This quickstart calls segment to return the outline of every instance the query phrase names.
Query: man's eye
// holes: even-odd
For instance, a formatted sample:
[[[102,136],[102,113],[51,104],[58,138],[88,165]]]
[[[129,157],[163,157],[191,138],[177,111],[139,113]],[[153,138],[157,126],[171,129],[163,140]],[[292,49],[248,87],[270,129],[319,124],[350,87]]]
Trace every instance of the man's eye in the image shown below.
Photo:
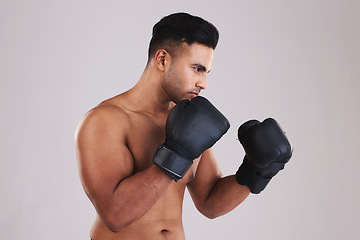
[[[195,71],[199,72],[200,70],[200,68],[194,68]]]

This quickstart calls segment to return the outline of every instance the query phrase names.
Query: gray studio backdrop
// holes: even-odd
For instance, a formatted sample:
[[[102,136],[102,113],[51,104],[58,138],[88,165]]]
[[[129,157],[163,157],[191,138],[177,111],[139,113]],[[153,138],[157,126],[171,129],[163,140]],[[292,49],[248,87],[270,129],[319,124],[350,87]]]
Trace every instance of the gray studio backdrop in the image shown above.
[[[203,92],[228,118],[232,125],[226,136],[213,147],[223,175],[233,174],[241,163],[244,152],[236,138],[237,127],[248,119],[274,117],[279,121],[294,145],[294,155],[290,162],[261,195],[252,195],[233,212],[214,220],[205,219],[195,208],[187,192],[184,204],[184,223],[187,239],[348,239],[358,239],[358,229],[360,225],[359,149],[360,137],[360,71],[360,6],[359,1],[340,0],[270,1],[265,0],[249,1],[238,0],[228,1],[113,1],[65,0],[59,1],[37,0],[0,0],[0,186],[0,238],[9,240],[26,239],[47,240],[88,239],[88,233],[95,216],[95,211],[83,191],[79,180],[74,147],[74,134],[77,125],[84,114],[101,101],[128,89],[136,83],[146,64],[146,54],[153,24],[162,17],[174,12],[183,11],[203,17],[216,25],[220,32],[220,40],[208,80],[208,89]]]

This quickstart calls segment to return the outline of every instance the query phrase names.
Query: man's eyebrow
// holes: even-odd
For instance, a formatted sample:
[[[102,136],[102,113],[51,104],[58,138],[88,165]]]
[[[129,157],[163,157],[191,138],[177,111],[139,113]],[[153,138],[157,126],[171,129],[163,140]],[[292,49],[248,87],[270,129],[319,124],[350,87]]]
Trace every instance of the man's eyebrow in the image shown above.
[[[198,68],[203,72],[205,72],[209,73],[210,71],[211,70],[207,71],[206,67],[200,64],[191,64],[194,66]]]

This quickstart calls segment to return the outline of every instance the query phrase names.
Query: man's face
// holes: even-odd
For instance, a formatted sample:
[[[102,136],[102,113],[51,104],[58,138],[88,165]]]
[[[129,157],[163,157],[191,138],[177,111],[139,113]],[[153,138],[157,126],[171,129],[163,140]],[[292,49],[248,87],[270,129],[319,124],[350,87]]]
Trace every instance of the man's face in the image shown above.
[[[162,86],[164,90],[175,103],[185,99],[191,99],[197,96],[201,90],[206,88],[206,81],[207,73],[210,71],[213,57],[213,49],[204,45],[195,43],[190,45],[183,43],[183,46],[175,60],[173,57],[169,66],[165,71]]]

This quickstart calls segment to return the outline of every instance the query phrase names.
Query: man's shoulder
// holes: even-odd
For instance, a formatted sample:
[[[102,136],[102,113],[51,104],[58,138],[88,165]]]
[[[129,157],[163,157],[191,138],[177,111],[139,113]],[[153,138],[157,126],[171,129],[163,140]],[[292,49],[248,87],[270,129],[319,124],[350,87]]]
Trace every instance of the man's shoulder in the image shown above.
[[[116,121],[120,120],[125,121],[128,117],[128,115],[124,109],[121,105],[116,104],[106,101],[104,101],[97,106],[90,110],[85,116],[85,118],[95,119],[107,121]]]
[[[107,100],[102,102],[98,105],[86,113],[79,125],[78,130],[82,129],[88,131],[98,131],[96,130],[106,131],[111,130],[112,132],[119,131],[124,131],[128,126],[130,122],[129,115],[121,105],[117,104],[110,100]]]

